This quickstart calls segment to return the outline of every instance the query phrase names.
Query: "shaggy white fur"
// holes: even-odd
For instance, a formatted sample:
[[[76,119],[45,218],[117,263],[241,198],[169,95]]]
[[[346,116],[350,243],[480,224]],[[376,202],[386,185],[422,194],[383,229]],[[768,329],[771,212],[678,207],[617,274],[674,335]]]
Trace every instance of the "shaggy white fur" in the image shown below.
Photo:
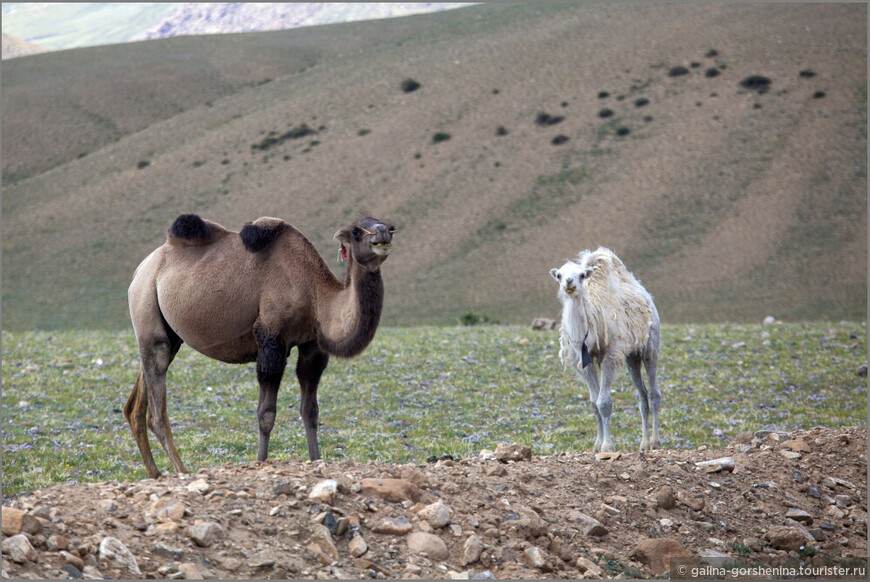
[[[594,450],[614,450],[608,429],[612,407],[610,385],[616,372],[624,362],[635,385],[643,422],[641,450],[660,447],[658,432],[658,415],[661,399],[655,376],[660,343],[660,321],[652,297],[612,251],[600,247],[594,251],[587,250],[580,253],[576,260],[567,262],[558,269],[551,269],[550,273],[559,283],[559,297],[563,305],[562,322],[560,330],[560,359],[565,366],[575,370],[588,385],[598,427]],[[650,387],[648,392],[639,373],[641,361],[646,369]],[[652,438],[650,441],[648,413],[653,410]],[[600,384],[597,367],[601,368]]]

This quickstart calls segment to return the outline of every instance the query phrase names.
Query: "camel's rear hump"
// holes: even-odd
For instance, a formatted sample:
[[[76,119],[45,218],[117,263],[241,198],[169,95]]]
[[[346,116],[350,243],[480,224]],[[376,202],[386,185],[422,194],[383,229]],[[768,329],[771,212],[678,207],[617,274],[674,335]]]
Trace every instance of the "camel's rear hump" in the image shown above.
[[[288,228],[293,228],[280,218],[262,217],[252,222],[246,223],[239,234],[246,249],[251,252],[255,253],[265,248],[274,242],[280,234]]]

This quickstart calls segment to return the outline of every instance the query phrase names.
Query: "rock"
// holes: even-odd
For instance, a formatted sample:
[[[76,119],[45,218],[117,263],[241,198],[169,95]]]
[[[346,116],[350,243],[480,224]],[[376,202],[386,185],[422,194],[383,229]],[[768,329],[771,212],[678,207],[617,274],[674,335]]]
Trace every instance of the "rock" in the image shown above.
[[[190,492],[200,495],[204,495],[210,491],[211,487],[209,483],[204,479],[197,479],[187,485],[186,489]]]
[[[821,499],[821,490],[818,486],[814,484],[810,484],[807,489],[807,495],[813,498],[817,499]]]
[[[831,477],[825,477],[822,482],[822,485],[830,488],[834,489],[838,486],[845,487],[850,489],[854,489],[857,487],[852,483],[839,478]]]
[[[731,556],[715,550],[709,549],[699,551],[699,557],[705,562],[711,565],[717,566],[721,566],[724,560],[731,558]]]
[[[314,524],[311,529],[311,540],[320,546],[323,552],[333,560],[337,560],[339,556],[338,550],[328,529],[324,526],[320,524]]]
[[[862,363],[864,364],[859,365],[856,370],[856,374],[860,377],[867,377],[868,375],[868,364],[866,363]]]
[[[348,544],[348,550],[354,558],[358,558],[367,552],[368,548],[367,544],[361,535],[358,534],[352,538]]]
[[[537,317],[533,319],[531,326],[533,330],[554,330],[558,322],[554,319],[542,317]]]
[[[41,532],[42,527],[38,519],[27,512],[23,510],[7,506],[3,506],[2,511],[2,533],[7,536],[15,536],[22,533],[35,534]]]
[[[773,325],[776,321],[775,317],[768,315],[763,320],[763,325]]]
[[[262,550],[255,553],[248,559],[247,566],[251,568],[261,568],[273,566],[276,562],[276,557],[273,551],[266,549],[268,550]]]
[[[47,549],[50,551],[60,551],[68,549],[68,539],[60,535],[54,534],[50,535],[47,541]]]
[[[362,495],[377,497],[390,502],[400,503],[406,500],[416,502],[420,496],[420,492],[416,485],[404,479],[381,479],[368,478],[360,480]]]
[[[690,558],[689,552],[674,538],[644,538],[628,553],[629,557],[647,565],[655,575],[660,575],[669,570],[670,566],[670,560],[674,558]]]
[[[423,532],[412,532],[406,537],[408,547],[412,552],[419,553],[425,553],[432,561],[440,561],[447,560],[449,556],[449,552],[445,543],[436,535]]]
[[[517,532],[529,539],[538,537],[542,535],[546,535],[549,530],[549,526],[534,509],[526,506],[519,506],[515,512],[517,519],[509,522],[512,528],[515,527]]]
[[[495,451],[495,455],[496,459],[502,462],[531,460],[532,454],[531,447],[515,443],[509,444],[499,443]]]
[[[412,525],[406,517],[403,516],[395,518],[383,518],[371,529],[375,533],[393,535],[404,535],[411,531]]]
[[[576,560],[575,565],[580,572],[586,574],[587,572],[591,575],[586,577],[602,578],[604,573],[602,569],[596,564],[587,558],[583,557],[578,557]]]
[[[507,471],[504,466],[500,463],[486,465],[484,471],[487,476],[503,476],[507,475]]]
[[[178,521],[182,519],[185,511],[185,507],[183,503],[171,497],[162,497],[149,505],[145,512],[146,518],[150,518],[154,521]]]
[[[290,482],[281,482],[276,485],[274,490],[275,492],[275,496],[286,495],[290,496],[295,492],[296,488],[294,484]]]
[[[68,564],[73,566],[81,572],[84,567],[84,563],[82,559],[78,556],[76,556],[66,551],[61,551],[60,555],[64,563]]]
[[[61,567],[61,571],[65,573],[67,578],[76,579],[83,579],[83,574],[80,568],[72,564],[68,563]],[[60,576],[63,578],[63,575]]]
[[[765,535],[765,537],[773,547],[779,549],[787,551],[798,550],[805,546],[807,542],[805,535],[798,528],[787,526],[771,526]]]
[[[827,515],[836,519],[841,519],[846,515],[843,511],[834,505],[830,505],[826,510]]]
[[[7,556],[15,563],[39,562],[39,555],[35,548],[33,547],[25,534],[18,534],[3,540],[2,545],[2,553]],[[5,513],[7,508],[4,507],[3,512]]]
[[[425,507],[416,514],[422,519],[427,520],[433,529],[438,529],[447,526],[451,520],[452,509],[447,506],[439,499],[438,501]]]
[[[178,571],[184,575],[184,579],[189,580],[201,580],[205,578],[199,568],[193,563],[183,563],[178,565]]]
[[[804,523],[810,526],[813,522],[813,516],[807,512],[803,510],[796,508],[789,508],[786,513],[786,517],[794,520],[800,523]]]
[[[733,472],[735,465],[733,458],[729,457],[723,457],[707,461],[697,462],[694,464],[699,467],[705,467],[708,473],[719,472],[724,471],[729,472]]]
[[[622,455],[622,453],[618,451],[611,451],[609,452],[600,452],[595,455],[596,460],[601,461],[603,460],[612,461],[618,460]]]
[[[477,562],[480,558],[483,548],[483,546],[480,540],[476,535],[473,534],[467,538],[463,546],[463,554],[460,563],[463,567]]]
[[[682,491],[677,494],[677,498],[679,502],[694,511],[701,511],[704,509],[706,502],[705,498],[701,495],[695,495],[684,493]]]
[[[668,485],[662,487],[655,493],[656,507],[667,510],[673,509],[676,505],[676,497],[672,487]]]
[[[546,563],[546,559],[542,550],[536,546],[532,546],[525,549],[523,555],[524,562],[530,567],[540,569],[544,567]]]
[[[118,539],[107,535],[100,543],[98,550],[101,557],[109,561],[117,564],[123,568],[141,576],[142,574],[137,563],[136,559],[127,547]]]
[[[779,454],[787,459],[793,460],[801,457],[801,453],[799,452],[788,450],[779,450]]]
[[[314,486],[309,494],[309,499],[317,499],[324,503],[331,505],[333,504],[337,492],[338,484],[336,480],[330,479],[322,480]]]
[[[598,520],[579,511],[574,510],[569,512],[568,518],[575,523],[578,529],[586,536],[592,536],[603,537],[608,534],[607,528]]]
[[[217,541],[227,538],[227,532],[222,526],[214,522],[206,522],[197,520],[189,530],[189,536],[199,547],[209,547]]]
[[[811,449],[805,441],[801,439],[790,439],[781,443],[782,447],[791,449],[793,451],[801,453],[810,453],[813,451]]]

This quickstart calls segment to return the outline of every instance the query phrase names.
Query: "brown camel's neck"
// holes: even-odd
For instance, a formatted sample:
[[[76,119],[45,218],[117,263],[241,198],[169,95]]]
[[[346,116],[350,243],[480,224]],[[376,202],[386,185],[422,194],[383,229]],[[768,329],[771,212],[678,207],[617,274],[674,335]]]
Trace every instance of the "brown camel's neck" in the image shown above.
[[[347,269],[345,288],[331,298],[321,318],[318,335],[318,340],[322,349],[331,355],[344,358],[356,356],[366,348],[373,338],[377,329],[383,305],[383,282],[379,271],[371,272],[350,259]]]

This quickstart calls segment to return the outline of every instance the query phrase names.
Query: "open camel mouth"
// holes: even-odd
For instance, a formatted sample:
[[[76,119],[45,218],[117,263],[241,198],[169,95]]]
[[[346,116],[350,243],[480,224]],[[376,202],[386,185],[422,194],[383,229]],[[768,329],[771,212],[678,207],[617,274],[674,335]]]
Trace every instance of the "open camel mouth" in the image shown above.
[[[566,294],[572,295],[576,291],[577,287],[573,286],[566,286],[565,289]]]
[[[390,253],[391,247],[391,242],[373,242],[369,244],[371,248],[374,253],[380,255],[386,255]]]

